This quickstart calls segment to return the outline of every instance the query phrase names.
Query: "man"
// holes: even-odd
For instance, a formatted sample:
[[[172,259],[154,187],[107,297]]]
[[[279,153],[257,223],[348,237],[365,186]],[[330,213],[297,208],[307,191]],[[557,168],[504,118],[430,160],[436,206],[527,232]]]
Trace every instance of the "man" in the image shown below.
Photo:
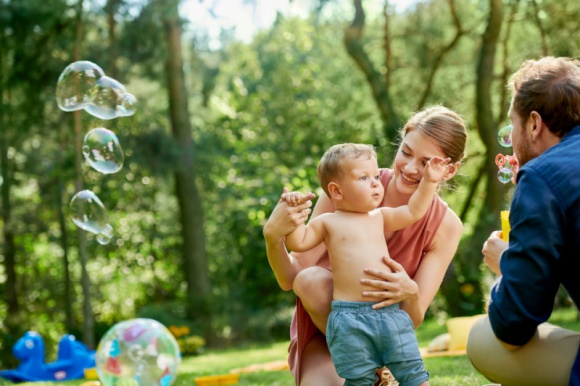
[[[547,57],[525,62],[510,80],[512,98],[509,116],[513,126],[512,141],[516,161],[517,183],[510,211],[511,230],[509,234],[509,244],[501,240],[501,232],[493,232],[483,246],[484,262],[500,277],[492,287],[487,317],[478,320],[470,332],[467,349],[468,355],[474,367],[489,379],[504,386],[545,386],[580,385],[580,334],[545,323],[551,314],[559,286],[563,285],[576,305],[580,304],[580,177],[580,61],[567,58]]]

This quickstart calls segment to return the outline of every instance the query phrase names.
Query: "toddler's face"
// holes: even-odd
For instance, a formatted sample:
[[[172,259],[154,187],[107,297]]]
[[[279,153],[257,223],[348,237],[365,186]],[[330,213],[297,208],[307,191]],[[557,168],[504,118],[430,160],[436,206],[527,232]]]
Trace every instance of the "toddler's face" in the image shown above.
[[[342,205],[346,205],[345,209],[360,212],[368,212],[378,207],[382,201],[384,193],[384,189],[380,181],[380,174],[378,164],[376,158],[368,159],[359,159],[347,160],[342,163],[344,171],[339,183],[343,199]]]

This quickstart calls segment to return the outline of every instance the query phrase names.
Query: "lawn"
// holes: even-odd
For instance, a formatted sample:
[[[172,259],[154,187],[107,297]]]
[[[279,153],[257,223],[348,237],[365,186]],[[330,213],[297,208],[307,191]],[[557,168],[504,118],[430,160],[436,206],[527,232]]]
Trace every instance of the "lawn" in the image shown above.
[[[227,374],[233,369],[245,367],[250,365],[275,361],[286,360],[288,342],[280,342],[268,345],[248,346],[222,350],[211,350],[199,356],[184,358],[179,370],[179,375],[174,384],[176,386],[195,386],[194,379],[201,376]],[[425,366],[431,375],[430,384],[434,386],[481,386],[489,382],[474,370],[466,355],[451,357],[425,358]],[[282,371],[263,371],[248,373],[241,373],[238,385],[243,386],[294,386],[293,378],[288,370]],[[427,320],[417,331],[418,339],[421,347],[427,346],[432,338],[446,331],[445,326],[433,320]],[[580,323],[577,312],[574,308],[555,312],[550,321],[555,324],[578,331],[580,331]],[[64,382],[39,382],[18,384],[22,386],[80,386],[85,380]],[[0,381],[0,386],[13,385],[7,381]]]

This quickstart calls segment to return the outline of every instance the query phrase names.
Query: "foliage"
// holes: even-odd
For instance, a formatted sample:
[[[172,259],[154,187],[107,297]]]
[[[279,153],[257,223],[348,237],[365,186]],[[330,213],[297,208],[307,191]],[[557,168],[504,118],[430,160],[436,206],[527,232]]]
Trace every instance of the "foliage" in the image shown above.
[[[206,342],[202,337],[198,336],[184,336],[177,339],[178,344],[182,355],[185,356],[198,355],[202,353],[204,349]]]

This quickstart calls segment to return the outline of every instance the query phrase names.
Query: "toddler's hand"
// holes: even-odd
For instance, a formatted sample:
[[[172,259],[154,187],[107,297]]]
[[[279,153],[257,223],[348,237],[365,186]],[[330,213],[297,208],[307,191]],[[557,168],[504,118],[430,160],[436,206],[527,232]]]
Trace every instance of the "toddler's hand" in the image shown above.
[[[444,159],[440,157],[435,156],[430,159],[426,164],[424,171],[424,178],[429,182],[433,182],[437,183],[444,179],[447,175],[449,171],[449,165],[451,161],[449,157]]]
[[[304,193],[298,192],[284,192],[281,196],[281,201],[285,201],[288,205],[294,207],[300,204],[309,199],[312,199],[312,193],[302,194]]]

